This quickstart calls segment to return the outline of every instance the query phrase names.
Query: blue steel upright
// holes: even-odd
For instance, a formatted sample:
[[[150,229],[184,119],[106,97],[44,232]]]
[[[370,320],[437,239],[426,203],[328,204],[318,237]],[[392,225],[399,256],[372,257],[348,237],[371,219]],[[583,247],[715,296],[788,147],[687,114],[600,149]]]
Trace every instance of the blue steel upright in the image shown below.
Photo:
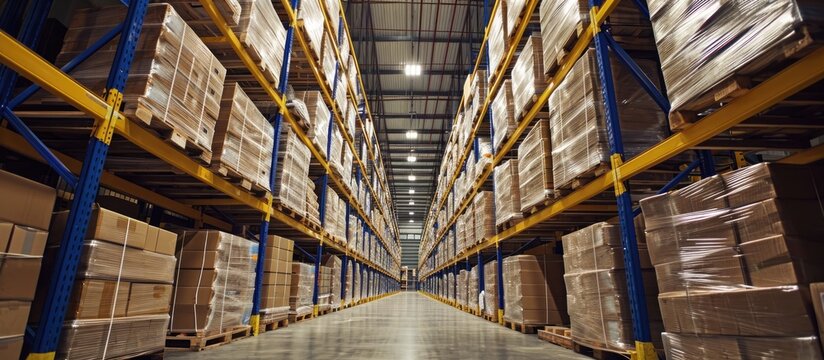
[[[75,279],[83,243],[98,190],[105,160],[117,118],[114,111],[109,117],[101,121],[97,121],[92,136],[89,141],[71,207],[66,226],[54,264],[54,274],[50,280],[41,318],[28,357],[30,359],[53,359],[57,348],[68,302]],[[134,53],[140,34],[148,0],[133,0],[128,8],[124,23],[124,27],[111,68],[104,97],[106,103],[115,110],[119,110],[122,100],[122,94],[132,62]],[[44,19],[48,11],[47,7],[39,10]],[[37,3],[50,3],[50,1],[41,1]]]
[[[636,358],[647,360],[658,359],[652,343],[644,289],[632,212],[632,201],[626,183],[620,179],[615,180],[615,191],[618,207],[622,243],[624,251],[624,261],[626,269],[627,284],[633,323],[633,331],[635,336]],[[594,41],[602,93],[604,100],[608,139],[612,153],[611,161],[614,170],[623,163],[624,152],[615,90],[610,62],[607,34],[597,27],[593,18]],[[594,8],[601,5],[601,0],[589,0],[589,5]]]

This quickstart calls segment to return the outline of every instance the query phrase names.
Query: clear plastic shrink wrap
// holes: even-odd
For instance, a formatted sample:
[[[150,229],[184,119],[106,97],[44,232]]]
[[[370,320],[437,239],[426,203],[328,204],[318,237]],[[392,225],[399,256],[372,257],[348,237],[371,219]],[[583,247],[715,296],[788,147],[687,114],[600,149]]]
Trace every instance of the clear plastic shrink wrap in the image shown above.
[[[553,177],[551,170],[553,165],[552,148],[549,131],[549,122],[545,120],[538,120],[519,146],[518,151],[518,176],[521,208],[517,210],[526,212],[543,201],[554,196]]]
[[[292,276],[290,292],[290,315],[302,316],[313,312],[313,292],[315,272],[313,265],[302,263],[292,263]]]
[[[745,76],[755,74],[766,66],[793,54],[796,49],[803,49],[809,42],[810,32],[820,40],[820,33],[815,34],[824,22],[824,3],[812,0],[738,1],[717,2],[690,0],[649,0],[648,5],[669,99],[673,110],[705,110],[688,106],[691,102],[737,75]]]
[[[507,8],[506,1],[499,1],[496,10],[492,17],[490,25],[488,46],[489,64],[491,71],[488,75],[491,77],[497,74],[496,72],[503,57],[508,48],[507,23]],[[479,77],[483,76],[486,81],[487,73],[482,74],[477,73],[473,82]]]
[[[282,23],[271,1],[265,0],[239,0],[242,10],[238,25],[232,28],[235,33],[258,64],[261,70],[274,88],[278,88],[284,53],[287,32]]]
[[[504,162],[495,168],[494,173],[494,180],[497,191],[494,192],[495,198],[496,226],[501,225],[508,221],[522,218],[520,197],[521,199],[518,172],[518,160],[512,159]]]
[[[527,0],[507,0],[502,2],[506,2],[506,11],[507,15],[506,24],[506,36],[510,37],[514,34],[515,26],[519,23],[518,21],[526,5]]]
[[[236,174],[249,181],[256,187],[270,190],[269,184],[274,136],[274,128],[252,102],[238,84],[234,83],[225,87],[221,101],[221,109],[215,129],[213,164],[230,171],[232,175]]]
[[[304,105],[307,111],[305,116],[297,115],[304,120],[309,124],[309,130],[305,132],[324,158],[329,158],[326,153],[328,138],[328,130],[331,113],[319,91],[299,91],[294,93],[294,98],[290,102],[293,114],[296,110],[301,108],[300,103]]]
[[[625,351],[634,348],[634,339],[630,306],[619,226],[601,222],[563,236],[562,241],[564,252],[564,278],[566,285],[568,310],[570,317],[573,340],[590,347],[618,351]],[[656,298],[658,291],[647,253],[643,244],[639,244],[640,261],[652,336],[654,344],[660,344],[660,334],[663,327]]]
[[[168,314],[160,315],[147,315],[118,318],[92,319],[68,321],[63,324],[62,333],[55,356],[58,359],[130,358],[155,352],[164,348],[169,320]]]
[[[276,175],[275,185],[273,191],[273,199],[297,212],[303,212],[306,205],[307,189],[308,174],[311,155],[308,148],[299,139],[288,123],[284,123],[281,127],[280,143],[278,152],[279,164]]]
[[[473,78],[472,87],[472,102],[470,112],[464,116],[463,123],[464,139],[468,139],[470,133],[475,121],[480,114],[481,108],[486,99],[487,91],[487,78],[485,70],[478,70]],[[467,140],[462,143],[465,144]]]
[[[484,314],[488,316],[497,316],[498,308],[498,292],[497,288],[498,284],[497,277],[497,261],[495,260],[489,262],[484,265]]]
[[[328,33],[324,32],[322,48],[321,63],[322,68],[326,83],[333,98],[336,97],[334,93],[331,93],[335,85],[335,73],[337,69],[337,61],[334,49],[337,43],[329,37]],[[330,105],[330,109],[334,106]]]
[[[140,37],[135,48],[134,57],[123,94],[124,114],[131,118],[140,120],[153,128],[164,130],[174,129],[181,137],[172,139],[179,145],[187,146],[188,142],[204,152],[204,161],[211,151],[215,125],[218,115],[226,70],[192,30],[169,4],[152,4],[147,8]],[[107,8],[79,10],[72,18],[65,36],[63,47],[55,63],[62,66],[81,53],[115,26],[122,22],[126,14],[121,5]],[[115,55],[117,42],[113,40],[75,68],[69,74],[88,89],[104,89],[112,61]]]
[[[324,31],[324,16],[321,7],[320,0],[305,0],[300,2],[297,17],[303,21],[303,28],[306,33],[315,57],[317,59],[321,59],[322,55]]]
[[[342,260],[338,257],[333,255],[328,257],[325,264],[331,271],[330,284],[330,304],[335,308],[340,306],[341,300],[340,296],[341,294],[342,265]]]
[[[494,207],[494,196],[492,191],[482,191],[477,193],[473,201],[474,225],[474,240],[473,245],[480,243],[490,238],[496,234]]]
[[[584,30],[589,23],[589,6],[587,0],[543,0],[540,6],[540,17],[543,57],[543,73],[548,74],[559,63],[566,54],[566,49],[572,39],[577,39],[578,29]]]
[[[265,257],[263,283],[260,296],[260,306],[262,315],[261,322],[266,323],[282,320],[287,318],[289,310],[289,295],[291,283],[291,279],[292,261],[294,249],[294,241],[275,235],[269,235],[267,242],[267,247]]]
[[[512,72],[512,93],[514,97],[514,114],[516,120],[520,120],[529,110],[528,106],[532,105],[537,96],[541,95],[547,86],[543,68],[541,39],[539,35],[533,35],[528,37],[524,46],[514,65]]]
[[[354,265],[352,260],[347,260],[347,264],[345,297],[344,299],[346,304],[350,304],[353,300],[353,296],[354,274],[353,275],[354,269]]]
[[[324,0],[326,13],[329,17],[334,34],[333,35],[336,40],[339,34],[340,10],[340,0]]]
[[[171,284],[174,279],[175,257],[103,241],[95,240],[86,240],[83,244],[83,248],[78,269],[78,276],[82,278],[91,278],[127,281],[139,281]]]
[[[514,100],[511,80],[507,79],[503,83],[492,103],[492,112],[495,132],[493,137],[495,152],[500,149],[505,139],[509,138],[517,126],[515,115]]]
[[[504,317],[506,321],[527,325],[563,324],[563,315],[557,305],[563,296],[562,292],[554,288],[561,284],[550,284],[536,256],[532,255],[517,255],[505,258],[503,262],[504,310]]]
[[[824,234],[824,214],[821,210],[824,185],[824,168],[762,163],[701,180],[686,187],[642,200],[641,205],[646,224],[646,237],[661,293],[658,298],[665,328],[665,349],[669,359],[693,359],[716,347],[730,353],[730,358],[789,358],[822,359],[820,347],[811,345],[818,342],[815,315],[811,308],[810,283],[824,281],[824,268],[818,256],[824,248],[820,240]]]
[[[236,326],[247,325],[251,315],[258,247],[257,243],[237,236],[213,230],[185,231],[182,236],[183,245],[178,254],[178,262],[175,274],[175,287],[172,298],[171,320],[169,327],[171,332],[192,332],[215,333]]]
[[[477,265],[471,268],[471,270],[469,273],[467,288],[467,305],[470,309],[474,310],[478,309],[479,305],[479,280],[478,273],[479,269]]]
[[[457,277],[456,282],[456,298],[458,305],[463,306],[468,306],[468,286],[469,272],[465,270],[460,270]]]
[[[356,262],[355,264],[353,277],[354,285],[354,289],[353,296],[355,301],[361,300],[362,296],[362,292],[361,290],[362,286],[361,265]]]
[[[599,77],[598,66],[594,50],[590,49],[576,63],[565,79],[549,98],[550,132],[552,139],[552,160],[553,178],[556,189],[570,188],[573,180],[587,176],[600,167],[608,164],[611,153],[607,134],[605,112]],[[614,58],[610,55],[618,107],[618,115],[623,138],[625,159],[631,158],[665,138],[666,116],[657,105],[637,83],[632,74]],[[654,62],[639,59],[635,61],[646,74],[654,74]]]
[[[318,282],[318,303],[320,311],[326,310],[330,308],[331,294],[331,268],[325,265],[321,265],[318,274],[319,275]]]
[[[456,277],[454,273],[448,273],[447,287],[448,299],[453,301],[456,300]]]
[[[185,21],[199,33],[214,28],[214,22],[208,14],[203,9],[199,1],[193,0],[151,0],[151,2],[161,2],[171,4]],[[233,26],[237,25],[240,21],[242,10],[241,5],[239,0],[217,0],[212,2],[228,25]]]

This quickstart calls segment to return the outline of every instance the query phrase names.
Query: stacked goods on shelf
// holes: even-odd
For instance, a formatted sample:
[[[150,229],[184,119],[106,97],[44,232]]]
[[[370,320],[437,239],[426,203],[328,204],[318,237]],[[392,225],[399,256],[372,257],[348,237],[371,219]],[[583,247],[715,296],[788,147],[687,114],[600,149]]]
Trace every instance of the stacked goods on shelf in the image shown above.
[[[177,146],[199,152],[199,158],[206,163],[210,163],[213,136],[218,115],[226,70],[192,30],[168,4],[153,4],[148,7],[144,18],[140,38],[135,48],[134,57],[123,94],[124,114],[131,118],[137,118],[149,126],[160,131]],[[66,34],[63,47],[55,64],[62,66],[86,50],[113,27],[122,22],[126,14],[120,5],[106,8],[80,10],[73,16]],[[104,89],[108,78],[109,68],[116,51],[116,42],[111,42],[75,68],[70,74],[88,89]]]
[[[461,253],[465,247],[466,237],[466,213],[459,215],[456,221],[456,252]]]
[[[362,265],[356,262],[355,261],[353,271],[353,301],[360,301],[362,297],[361,296],[361,289],[362,285],[361,278],[362,272],[361,274]]]
[[[307,182],[311,182],[308,177],[311,154],[305,144],[300,141],[289,123],[283,122],[281,126],[280,142],[278,152],[278,165],[275,184],[273,191],[273,200],[299,214],[304,217],[306,213]]]
[[[505,258],[503,262],[504,309],[504,319],[509,322],[530,326],[547,325],[560,325],[566,323],[566,317],[564,305],[566,294],[560,276],[560,269],[563,265],[560,255],[544,254],[539,257],[535,255],[518,255]]]
[[[343,31],[340,35],[341,40],[340,43],[339,51],[341,58],[340,65],[346,69],[348,69],[350,58],[350,40],[349,35],[347,31]],[[351,83],[354,91],[355,84]],[[342,73],[340,77],[345,77]],[[349,133],[354,134],[354,130],[353,132]],[[335,18],[339,18],[336,15]]]
[[[171,332],[190,333],[205,335],[216,333],[247,325],[250,319],[255,283],[258,243],[234,235],[213,230],[185,231],[182,236],[183,245],[178,254],[178,262],[175,274],[175,285],[172,301],[171,320],[169,328]]]
[[[526,5],[527,0],[507,0],[506,3],[507,12],[506,27],[506,36],[511,37],[515,29],[515,26],[519,23],[519,19]],[[528,17],[530,15],[524,15]]]
[[[512,81],[508,79],[503,82],[492,104],[492,115],[494,130],[493,146],[496,152],[500,149],[504,141],[509,138],[516,128],[518,123],[516,122]]]
[[[541,39],[539,35],[533,35],[528,37],[526,43],[519,56],[512,70],[512,92],[514,99],[514,111],[515,119],[519,120],[525,116],[530,107],[544,91],[547,85],[543,70],[542,49]]]
[[[328,130],[331,113],[329,109],[324,102],[322,94],[318,91],[299,91],[294,93],[294,97],[290,98],[289,104],[290,112],[307,124],[307,129],[306,134],[324,158],[328,159],[327,152]]]
[[[345,122],[347,128],[347,132],[350,136],[350,137],[355,135],[357,131],[357,116],[358,118],[357,108],[350,98],[346,103]],[[361,156],[362,161],[366,160],[366,156]]]
[[[174,6],[181,16],[194,29],[200,33],[203,29],[211,29],[215,22],[203,11],[200,5],[197,1],[187,0],[164,0]],[[218,0],[213,2],[218,11],[229,26],[236,26],[240,21],[242,10],[241,5],[239,0]]]
[[[330,254],[324,261],[326,267],[330,268],[331,274],[329,281],[330,293],[331,291],[329,302],[332,308],[338,308],[341,303],[341,297],[340,299],[341,292],[342,260],[338,257]]]
[[[315,191],[315,182],[308,177],[306,177],[304,183],[306,191],[304,211],[309,222],[318,226],[320,226],[320,215],[319,198]]]
[[[307,39],[311,48],[315,59],[322,59],[323,41],[325,32],[324,27],[324,16],[321,7],[320,0],[306,0],[300,2],[297,14],[298,19],[302,21],[302,27],[307,36]]]
[[[497,76],[497,69],[506,52],[509,47],[508,36],[507,1],[499,1],[490,23],[489,32],[489,37],[488,46],[490,77]]]
[[[274,128],[252,102],[237,83],[225,85],[221,101],[221,109],[216,123],[213,148],[214,154],[212,163],[222,175],[243,179],[242,184],[251,183],[246,188],[270,190],[269,184],[274,138]]]
[[[348,60],[347,67],[347,77],[351,86],[354,88],[352,89],[359,87],[357,68],[356,63],[355,56],[351,56]],[[360,100],[360,92],[355,90],[357,98],[356,101],[359,102]],[[363,156],[360,158],[364,159],[367,157]]]
[[[492,164],[493,153],[491,144],[489,138],[482,137],[477,139],[477,158],[474,159],[473,169],[474,173],[469,182],[465,184],[466,188],[464,193],[468,193],[474,182],[482,173],[486,168]],[[472,151],[473,155],[476,152]]]
[[[334,238],[340,241],[346,241],[346,231],[345,226],[346,216],[345,203],[331,187],[326,187],[326,200],[325,204],[326,208],[325,212],[324,227]]]
[[[353,271],[354,265],[352,260],[347,260],[347,267],[345,289],[345,298],[343,299],[345,304],[351,304],[353,300],[353,293],[354,279],[355,279]]]
[[[824,7],[820,2],[787,0],[768,3],[747,2],[731,3],[721,7],[690,0],[664,1],[649,2],[650,15],[661,62],[661,66],[673,112],[670,123],[673,128],[681,128],[689,125],[676,115],[682,111],[696,113],[723,102],[747,90],[749,78],[771,65],[791,57],[796,57],[813,48],[819,46],[821,25],[824,21]],[[729,39],[722,48],[718,48],[718,38]]]
[[[348,90],[346,85],[346,81],[343,75],[342,71],[340,67],[338,67],[339,70],[337,76],[336,85],[334,89],[334,99],[340,114],[341,122],[345,127],[347,123],[347,96]]]
[[[450,272],[448,275],[447,282],[447,296],[449,300],[454,301],[456,300],[456,277],[454,273]]]
[[[498,299],[497,260],[494,260],[484,264],[484,285],[483,294],[484,292],[483,303],[484,315],[488,316],[497,317],[498,307]]]
[[[627,286],[623,251],[619,226],[601,222],[563,236],[562,241],[564,252],[564,278],[568,292],[568,304],[573,340],[588,347],[617,351],[624,351],[634,348],[634,340],[630,302]],[[655,298],[658,292],[650,265],[648,252],[643,244],[639,244],[642,274],[652,335],[654,343],[659,344],[661,328],[660,312]]]
[[[486,71],[482,70],[478,70],[473,78],[472,89],[472,103],[470,113],[465,114],[464,123],[464,131],[466,131],[466,139],[463,144],[465,144],[469,139],[469,135],[473,126],[474,126],[475,120],[480,114],[481,109],[485,101],[487,93],[487,80]],[[462,152],[465,146],[460,147],[462,148],[455,150]]]
[[[793,358],[818,359],[822,358],[808,284],[824,280],[824,266],[817,258],[823,248],[820,240],[824,234],[821,191],[824,187],[824,168],[762,163],[708,178],[681,189],[642,200],[641,205],[646,224],[646,237],[661,292],[658,298],[665,328],[664,347],[669,357],[681,354],[706,354],[710,348],[734,349],[736,358]]]
[[[290,295],[289,299],[290,309],[289,313],[291,322],[293,318],[305,316],[312,313],[313,307],[313,299],[314,279],[315,275],[314,266],[303,263],[292,263],[292,275],[290,287]]]
[[[343,173],[342,153],[343,149],[343,138],[341,133],[337,126],[332,126],[333,131],[331,139],[329,159],[329,164],[333,172],[339,176]]]
[[[266,256],[263,270],[264,274],[264,278],[261,291],[260,306],[262,315],[261,320],[262,323],[268,323],[282,320],[288,318],[289,308],[289,295],[290,291],[292,262],[294,243],[293,241],[276,235],[270,235],[267,240]]]
[[[565,79],[552,94],[549,99],[550,131],[552,138],[552,161],[553,177],[556,189],[576,188],[588,180],[608,170],[611,152],[607,134],[607,123],[595,50],[590,49],[575,64]],[[662,140],[666,135],[665,130],[666,116],[642,88],[637,85],[632,74],[611,55],[610,62],[612,66],[614,86],[618,108],[618,115],[623,141],[625,159],[629,159]],[[640,59],[635,62],[647,74],[654,74],[655,62]]]
[[[549,124],[547,120],[538,120],[519,146],[518,151],[518,180],[521,208],[516,210],[528,212],[534,207],[539,205],[546,199],[554,198],[553,177],[551,170],[553,166],[553,160],[552,155],[554,151],[551,145]]]
[[[334,37],[336,40],[339,36],[340,10],[340,4],[339,0],[325,0],[324,2],[326,13],[329,18],[331,22],[331,27],[334,32]]]
[[[158,351],[164,348],[166,331],[169,320],[169,303],[173,289],[175,262],[174,252],[177,239],[175,234],[108,210],[97,207],[92,213],[88,229],[85,235],[75,282],[69,303],[57,353],[60,358],[89,358],[134,356]],[[63,211],[55,214],[48,242],[47,258],[55,257],[64,234],[69,212]],[[49,279],[45,278],[40,283],[37,302],[42,305],[35,308],[39,311],[48,296],[45,292]],[[37,311],[30,316],[30,321],[39,321],[42,315]],[[54,273],[54,269],[45,268],[43,274],[48,276]],[[112,342],[106,339],[113,336],[124,341]]]
[[[468,306],[473,310],[477,310],[479,307],[479,269],[478,265],[473,266],[469,274],[468,283]]]
[[[494,206],[494,196],[492,191],[481,191],[476,194],[473,203],[474,231],[474,240],[473,245],[478,244],[492,237],[496,234]]]
[[[0,358],[18,359],[23,345],[23,340],[32,300],[35,296],[46,240],[56,198],[56,191],[52,188],[0,170],[0,196],[5,202],[0,208],[0,272],[0,313],[4,314],[0,330]]]
[[[332,92],[336,84],[335,77],[337,70],[337,61],[334,49],[336,46],[336,42],[330,38],[328,33],[324,32],[321,59],[321,66],[323,75],[330,92],[330,96],[335,97],[335,93]],[[331,104],[329,108],[335,108]]]
[[[495,168],[494,173],[494,182],[496,187],[495,196],[495,210],[496,226],[499,226],[511,220],[522,218],[521,205],[520,199],[521,199],[519,179],[518,160],[512,159],[504,162]]]
[[[321,265],[318,272],[319,277],[318,280],[318,300],[317,305],[319,305],[319,310],[324,311],[330,308],[331,293],[331,289],[332,269],[327,266]]]
[[[544,0],[540,6],[540,17],[543,57],[543,72],[547,75],[552,75],[553,71],[564,59],[569,49],[589,23],[589,5],[587,0]]]
[[[463,307],[468,306],[468,284],[469,272],[465,270],[460,270],[456,279],[456,300],[458,304]]]

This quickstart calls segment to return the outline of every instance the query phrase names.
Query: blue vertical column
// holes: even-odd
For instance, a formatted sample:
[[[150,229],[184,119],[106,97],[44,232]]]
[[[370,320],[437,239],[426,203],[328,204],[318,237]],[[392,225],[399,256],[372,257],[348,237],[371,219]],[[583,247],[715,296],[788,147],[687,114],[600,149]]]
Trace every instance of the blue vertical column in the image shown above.
[[[633,321],[633,329],[636,339],[636,346],[634,358],[648,360],[658,359],[652,343],[644,289],[632,212],[632,202],[628,188],[628,184],[618,177],[617,169],[623,162],[624,152],[612,72],[610,63],[607,34],[594,26],[595,35],[594,40],[599,71],[599,76],[604,100],[608,139],[612,153],[611,162],[615,177],[615,193],[618,205],[622,244],[624,249],[624,260],[626,269],[627,285]],[[591,7],[601,6],[601,0],[589,0]]]
[[[87,230],[94,201],[97,194],[106,156],[117,119],[112,111],[107,119],[97,120],[92,136],[89,141],[68,217],[65,231],[61,240],[61,245],[54,261],[54,274],[50,280],[41,319],[31,347],[30,359],[52,359],[57,348],[69,298],[71,294],[82,249],[83,239]],[[125,86],[137,42],[139,38],[148,0],[132,0],[126,14],[123,31],[118,44],[107,83],[104,98],[107,104],[115,110],[119,110],[122,102],[122,92]],[[37,1],[29,12],[33,16],[23,24],[32,24],[29,28],[24,25],[24,36],[27,31],[39,31],[50,7],[51,1]]]
[[[253,336],[257,336],[260,331],[260,302],[261,302],[266,252],[271,212],[267,212],[261,222],[259,237],[259,245],[258,256],[255,270],[256,274],[251,316],[250,321]],[[273,125],[274,133],[272,159],[270,168],[269,185],[270,192],[266,195],[270,210],[272,203],[272,196],[271,192],[275,187],[278,164],[278,154],[280,143],[280,136],[283,117],[282,112],[288,110],[284,109],[278,109],[278,111],[270,121]],[[279,94],[284,95],[287,88],[289,71],[291,59],[291,51],[293,44],[295,28],[291,24],[287,30],[283,60],[279,78],[278,89]],[[293,9],[297,8],[299,0],[292,0],[291,5]]]

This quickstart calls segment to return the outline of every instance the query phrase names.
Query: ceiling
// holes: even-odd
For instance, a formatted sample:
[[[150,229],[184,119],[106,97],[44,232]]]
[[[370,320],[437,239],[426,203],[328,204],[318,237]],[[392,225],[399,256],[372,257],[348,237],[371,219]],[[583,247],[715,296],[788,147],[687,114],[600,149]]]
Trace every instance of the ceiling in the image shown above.
[[[483,1],[458,0],[454,1],[426,0],[356,0],[345,2],[346,15],[370,104],[386,165],[387,177],[393,194],[399,227],[402,233],[419,233],[435,189],[435,180],[463,87],[483,35]],[[420,64],[422,69],[421,76],[407,76],[404,72],[405,64]],[[417,130],[418,139],[406,139],[407,130]],[[418,160],[414,163],[406,162],[413,149]],[[409,181],[409,174],[417,177],[414,182]],[[416,254],[418,249],[405,249],[405,253],[412,251]],[[414,195],[408,192],[414,188]]]

